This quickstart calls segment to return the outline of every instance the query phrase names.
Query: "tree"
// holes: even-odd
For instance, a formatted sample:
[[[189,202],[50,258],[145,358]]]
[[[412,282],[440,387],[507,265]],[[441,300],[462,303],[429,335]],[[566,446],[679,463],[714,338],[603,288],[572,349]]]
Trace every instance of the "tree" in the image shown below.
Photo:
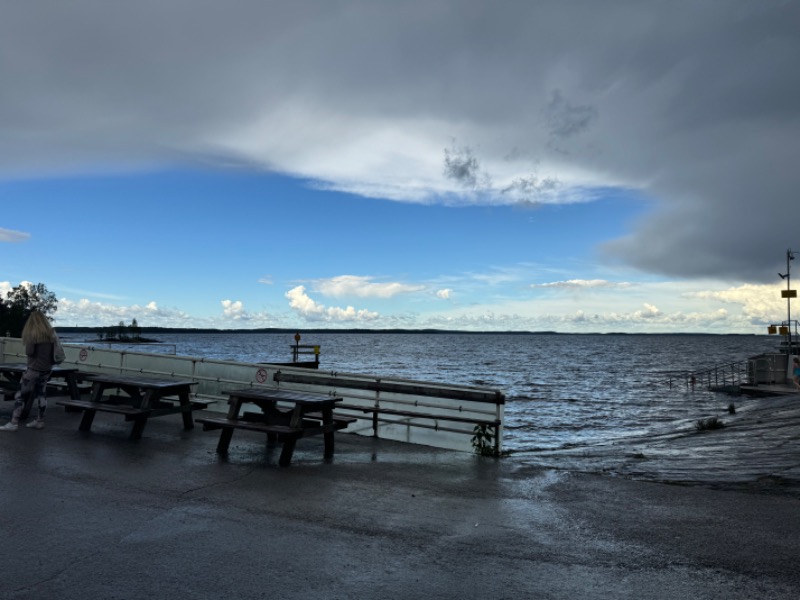
[[[138,324],[137,320],[134,317],[129,328],[132,335],[133,339],[138,340],[141,338],[141,329]]]
[[[0,298],[0,336],[10,336],[10,333],[8,321],[10,310],[1,297]]]
[[[52,314],[57,311],[57,299],[54,293],[50,292],[43,283],[37,284],[22,284],[9,291],[5,301],[0,300],[0,334],[6,334],[12,337],[20,337],[22,330],[27,319],[33,310],[40,310],[48,319],[52,320]]]

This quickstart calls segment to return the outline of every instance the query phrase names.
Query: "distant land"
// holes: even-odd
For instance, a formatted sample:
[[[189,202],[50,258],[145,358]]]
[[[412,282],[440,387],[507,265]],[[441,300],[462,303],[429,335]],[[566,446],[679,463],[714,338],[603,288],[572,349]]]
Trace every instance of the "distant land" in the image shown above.
[[[309,328],[304,329],[290,328],[233,329],[201,328],[139,327],[139,331],[143,334],[160,334],[181,333],[204,334],[302,334],[395,334],[442,334],[455,335],[459,334],[470,335],[621,335],[651,335],[672,336],[705,335],[757,336],[762,334],[748,333],[744,334],[728,333],[721,334],[715,333],[690,332],[680,333],[635,333],[619,332],[597,333],[588,332],[572,333],[564,333],[553,331],[474,331],[431,329],[351,329]],[[58,326],[54,328],[61,334],[68,334],[87,333],[98,334],[107,332],[110,327],[78,327]]]

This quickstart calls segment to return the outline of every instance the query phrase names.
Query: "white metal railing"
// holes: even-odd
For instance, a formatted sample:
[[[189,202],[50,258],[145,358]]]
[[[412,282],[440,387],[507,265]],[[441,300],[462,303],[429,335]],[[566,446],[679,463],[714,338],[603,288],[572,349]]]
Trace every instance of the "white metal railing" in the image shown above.
[[[345,431],[362,434],[374,434],[381,438],[466,451],[474,450],[472,440],[475,430],[474,422],[497,422],[493,432],[497,440],[494,448],[502,452],[502,440],[505,397],[495,389],[317,370],[281,365],[243,363],[194,357],[111,349],[70,343],[64,345],[67,357],[63,366],[74,366],[86,373],[137,374],[171,378],[190,379],[196,382],[192,394],[195,398],[212,401],[209,410],[227,411],[227,391],[244,387],[263,387],[331,394],[343,398],[343,403],[355,408],[347,413],[358,420]],[[25,356],[21,340],[14,338],[0,338],[0,350],[3,362],[24,362]],[[397,415],[369,413],[375,408],[414,414]],[[445,420],[448,416],[459,420]]]

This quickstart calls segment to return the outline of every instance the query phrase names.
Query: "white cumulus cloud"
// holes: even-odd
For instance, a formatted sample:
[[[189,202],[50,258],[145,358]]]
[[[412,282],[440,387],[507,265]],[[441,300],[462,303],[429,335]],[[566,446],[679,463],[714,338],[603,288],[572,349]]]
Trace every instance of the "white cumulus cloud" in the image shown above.
[[[532,284],[531,288],[554,289],[571,289],[575,290],[586,289],[618,289],[630,287],[632,285],[627,282],[613,282],[599,279],[585,280],[574,279],[572,280],[560,281],[537,284]]]
[[[374,321],[379,317],[378,313],[369,311],[364,309],[358,310],[351,306],[345,308],[333,307],[328,307],[315,301],[306,294],[305,286],[298,286],[284,294],[290,302],[290,307],[300,316],[309,321],[344,322],[350,321],[357,322],[365,322]]]
[[[241,301],[232,301],[227,299],[220,302],[223,308],[223,313],[225,316],[234,320],[245,320],[249,319],[249,315],[245,309]]]
[[[423,290],[425,286],[404,284],[396,282],[375,282],[372,277],[361,276],[343,275],[315,282],[314,289],[324,295],[332,297],[345,297],[352,296],[362,298],[391,298],[398,295],[416,292]]]
[[[56,324],[68,326],[77,323],[85,326],[102,327],[116,325],[121,321],[128,323],[135,318],[140,326],[187,327],[195,326],[196,320],[190,315],[183,311],[161,309],[152,301],[143,306],[135,304],[128,306],[91,301],[85,298],[75,301],[62,297],[58,302],[58,309],[55,316]]]

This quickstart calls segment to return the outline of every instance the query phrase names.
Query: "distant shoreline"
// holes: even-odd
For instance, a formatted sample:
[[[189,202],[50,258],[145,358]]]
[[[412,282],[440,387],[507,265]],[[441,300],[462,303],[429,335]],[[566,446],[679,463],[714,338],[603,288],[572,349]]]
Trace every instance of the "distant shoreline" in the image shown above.
[[[122,339],[100,339],[86,340],[87,343],[96,343],[119,344],[127,345],[144,344],[153,344],[164,343],[160,340],[147,338],[139,338],[137,339],[132,339],[128,340]]]
[[[549,331],[473,331],[430,329],[361,329],[357,328],[347,329],[313,328],[304,329],[290,328],[228,329],[204,328],[183,328],[139,327],[141,333],[154,334],[187,333],[192,334],[302,334],[423,334],[427,335],[436,334],[459,335],[547,335],[570,336],[582,335],[603,336],[687,336],[700,335],[723,336],[742,336],[757,337],[762,334],[748,333],[721,333],[687,332],[672,333],[584,332],[577,333]],[[60,334],[71,334],[82,333],[97,334],[107,331],[108,327],[77,327],[55,326],[56,331]]]

